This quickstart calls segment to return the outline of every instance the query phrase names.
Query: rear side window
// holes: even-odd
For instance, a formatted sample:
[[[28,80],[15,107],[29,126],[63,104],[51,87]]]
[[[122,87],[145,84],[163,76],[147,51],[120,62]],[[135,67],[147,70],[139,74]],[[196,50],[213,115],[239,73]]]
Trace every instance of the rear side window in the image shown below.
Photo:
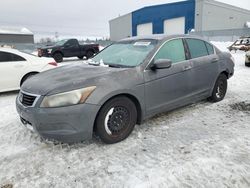
[[[205,44],[207,48],[208,53],[209,55],[214,54],[214,47],[210,44],[206,42],[205,43]]]
[[[206,56],[208,55],[208,51],[206,45],[204,41],[197,39],[186,39],[189,49],[190,53],[192,59],[200,57]]]
[[[26,61],[24,58],[15,54],[10,53],[6,52],[0,52],[0,62],[5,62],[20,61]]]
[[[77,44],[77,40],[73,39],[70,40],[65,44],[72,47],[74,46],[77,46],[78,42]]]
[[[172,61],[172,63],[176,63],[179,62],[184,61],[186,60],[184,47],[182,39],[174,39],[164,44],[162,48],[159,50],[154,59],[156,60],[161,59],[168,59]]]

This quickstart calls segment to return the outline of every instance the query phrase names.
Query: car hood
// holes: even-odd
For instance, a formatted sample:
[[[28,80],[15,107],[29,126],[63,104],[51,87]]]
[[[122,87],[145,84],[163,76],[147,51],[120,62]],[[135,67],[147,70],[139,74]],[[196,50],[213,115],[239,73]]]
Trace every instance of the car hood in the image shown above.
[[[50,46],[42,47],[39,49],[46,50],[56,48],[60,48],[60,46],[54,45]]]
[[[100,86],[104,87],[111,83],[114,85],[114,82],[124,81],[124,79],[129,80],[139,80],[131,78],[132,76],[138,77],[136,73],[136,68],[117,68],[98,66],[89,65],[84,63],[78,63],[76,64],[63,66],[55,69],[44,72],[32,77],[25,81],[20,90],[30,93],[40,95],[50,95],[54,94],[73,90],[86,87],[93,86]]]

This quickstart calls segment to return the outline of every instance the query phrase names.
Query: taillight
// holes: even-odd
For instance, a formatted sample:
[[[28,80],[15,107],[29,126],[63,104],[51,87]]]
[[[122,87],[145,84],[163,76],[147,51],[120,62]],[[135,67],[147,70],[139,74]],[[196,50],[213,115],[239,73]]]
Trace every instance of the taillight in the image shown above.
[[[54,66],[57,66],[57,63],[55,62],[51,62],[47,64]]]
[[[94,46],[97,50],[98,48],[98,52],[100,50],[100,46],[101,45],[97,44]]]

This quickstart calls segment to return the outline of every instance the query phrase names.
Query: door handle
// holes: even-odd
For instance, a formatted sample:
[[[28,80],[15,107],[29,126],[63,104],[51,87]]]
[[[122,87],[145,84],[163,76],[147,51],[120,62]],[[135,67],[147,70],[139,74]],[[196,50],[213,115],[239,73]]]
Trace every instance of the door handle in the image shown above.
[[[183,71],[187,71],[191,69],[193,67],[189,65],[190,66],[185,66],[183,67]]]
[[[19,68],[24,67],[24,65],[16,65],[13,67]]]
[[[219,59],[217,58],[213,58],[211,62],[214,63],[218,62]]]

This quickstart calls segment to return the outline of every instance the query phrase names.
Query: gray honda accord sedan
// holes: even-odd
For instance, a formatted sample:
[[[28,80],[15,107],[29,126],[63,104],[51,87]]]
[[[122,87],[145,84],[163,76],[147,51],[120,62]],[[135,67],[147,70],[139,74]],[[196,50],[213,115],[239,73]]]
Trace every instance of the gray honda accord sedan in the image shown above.
[[[205,99],[215,102],[221,101],[225,97],[227,89],[227,80],[234,74],[234,60],[230,54],[219,50],[209,42],[197,37],[186,35],[167,36],[163,35],[154,35],[145,37],[135,37],[122,40],[109,46],[87,62],[64,66],[37,75],[27,80],[22,86],[16,101],[16,106],[22,123],[36,132],[43,138],[50,140],[54,140],[65,143],[74,143],[92,138],[93,133],[99,136],[103,142],[110,144],[119,142],[128,137],[133,130],[134,126],[158,113],[167,111]]]

